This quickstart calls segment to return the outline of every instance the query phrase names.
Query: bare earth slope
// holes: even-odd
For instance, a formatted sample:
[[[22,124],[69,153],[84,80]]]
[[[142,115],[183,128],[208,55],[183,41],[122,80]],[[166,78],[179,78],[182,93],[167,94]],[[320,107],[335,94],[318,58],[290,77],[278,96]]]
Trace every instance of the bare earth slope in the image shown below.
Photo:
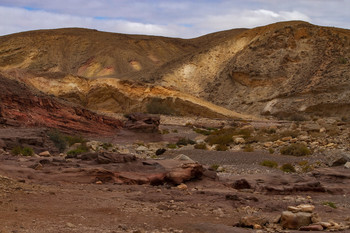
[[[169,105],[181,115],[189,115],[243,117],[235,112],[259,116],[270,114],[285,118],[297,113],[307,115],[335,116],[347,116],[350,110],[349,98],[350,70],[350,30],[322,27],[299,21],[278,23],[253,29],[237,29],[215,33],[189,40],[159,37],[115,34],[85,29],[64,29],[27,32],[0,37],[0,73],[9,78],[15,78],[45,92],[85,106],[91,109],[110,112],[120,112],[145,111],[147,104],[155,98],[160,98],[164,104]]]

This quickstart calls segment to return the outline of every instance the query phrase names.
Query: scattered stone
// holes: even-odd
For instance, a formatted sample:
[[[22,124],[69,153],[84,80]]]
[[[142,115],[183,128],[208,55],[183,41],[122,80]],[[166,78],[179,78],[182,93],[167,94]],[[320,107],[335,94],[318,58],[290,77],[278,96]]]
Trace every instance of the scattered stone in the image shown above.
[[[144,146],[140,146],[136,148],[136,151],[139,152],[143,152],[148,151],[148,148]]]
[[[245,142],[246,142],[244,138],[240,137],[234,137],[234,143],[237,144],[245,144]]]
[[[346,162],[344,165],[345,168],[350,169],[350,162]]]
[[[233,183],[232,187],[239,190],[242,189],[250,189],[252,188],[250,184],[247,180],[243,179],[239,180],[238,180]]]
[[[166,149],[162,148],[158,149],[157,149],[155,153],[157,156],[164,154],[166,151]]]
[[[40,153],[39,152],[39,156],[46,157],[50,157],[51,155],[49,151],[45,151]]]
[[[311,213],[307,213],[303,212],[294,213],[290,211],[283,211],[281,217],[281,224],[283,228],[288,229],[298,229],[302,226],[307,226],[311,224]]]
[[[186,184],[182,183],[176,187],[179,189],[182,190],[187,190],[188,188]]]
[[[70,228],[74,228],[75,226],[75,225],[69,222],[65,224],[67,225],[66,226]]]
[[[259,216],[252,215],[250,216],[246,216],[241,218],[238,224],[238,226],[243,227],[258,229],[260,229],[265,225],[268,223],[267,219]],[[255,227],[257,228],[254,228]]]
[[[323,231],[323,229],[322,225],[310,225],[308,226],[303,226],[298,229],[301,231]]]

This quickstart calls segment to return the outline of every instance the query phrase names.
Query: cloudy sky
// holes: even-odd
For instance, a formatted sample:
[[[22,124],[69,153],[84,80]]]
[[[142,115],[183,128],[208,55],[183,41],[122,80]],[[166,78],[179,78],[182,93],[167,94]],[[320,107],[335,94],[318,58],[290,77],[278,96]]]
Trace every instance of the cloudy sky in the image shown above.
[[[47,29],[67,27],[78,27],[91,28],[104,31],[134,34],[144,34],[188,38],[195,37],[216,31],[237,28],[251,28],[279,21],[294,20],[303,20],[319,25],[350,28],[350,0],[191,0],[72,0],[68,1],[64,0],[0,0],[0,35],[36,29]]]

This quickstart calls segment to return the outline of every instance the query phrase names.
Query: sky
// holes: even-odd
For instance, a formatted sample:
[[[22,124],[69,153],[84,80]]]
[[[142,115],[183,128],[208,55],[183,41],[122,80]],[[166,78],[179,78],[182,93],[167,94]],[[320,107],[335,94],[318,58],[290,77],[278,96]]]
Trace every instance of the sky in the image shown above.
[[[191,38],[218,31],[236,28],[250,28],[261,26],[280,21],[297,20],[303,20],[317,25],[338,27],[350,29],[350,0],[191,0],[69,0],[58,0],[54,1],[46,0],[0,0],[0,35],[4,35],[29,30],[62,28],[69,27],[79,27],[95,29],[103,31],[132,34],[140,34],[187,38]]]

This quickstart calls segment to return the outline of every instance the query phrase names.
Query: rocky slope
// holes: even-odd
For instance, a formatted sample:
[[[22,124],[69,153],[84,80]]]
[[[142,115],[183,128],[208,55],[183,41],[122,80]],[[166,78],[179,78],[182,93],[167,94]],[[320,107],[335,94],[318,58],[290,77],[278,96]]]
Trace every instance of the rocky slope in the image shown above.
[[[17,81],[8,79],[0,76],[0,99],[1,103],[0,108],[0,127],[44,127],[55,128],[67,132],[77,132],[81,133],[107,135],[114,133],[123,126],[122,122],[114,118],[96,114],[96,113],[78,106],[73,105],[67,102],[62,101],[56,98],[45,95],[35,90],[32,90],[22,83]]]
[[[155,99],[174,110],[178,115],[197,115],[211,117],[223,117],[250,118],[235,112],[259,116],[270,115],[285,118],[296,118],[300,115],[337,116],[347,116],[350,110],[349,74],[350,58],[350,30],[322,27],[299,21],[274,24],[252,29],[238,29],[220,32],[189,40],[170,38],[116,34],[84,29],[68,29],[33,31],[0,37],[0,72],[6,77],[19,80],[43,92],[54,95],[95,110],[110,112],[123,112],[146,111],[149,104]]]

